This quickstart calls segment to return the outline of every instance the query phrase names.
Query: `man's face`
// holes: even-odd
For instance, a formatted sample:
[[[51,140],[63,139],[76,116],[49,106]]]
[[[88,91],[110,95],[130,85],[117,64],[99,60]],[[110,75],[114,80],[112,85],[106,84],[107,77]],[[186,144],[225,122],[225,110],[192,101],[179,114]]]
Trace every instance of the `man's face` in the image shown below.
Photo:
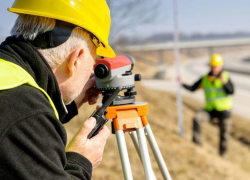
[[[216,75],[220,75],[219,74],[222,70],[222,66],[211,66],[211,68],[212,74],[216,76]]]
[[[96,61],[96,54],[92,54],[88,51],[84,51],[85,55],[80,58],[81,62],[82,62],[76,71],[76,72],[73,76],[70,83],[71,84],[68,88],[67,86],[67,94],[65,99],[64,97],[64,102],[66,105],[71,103],[75,98],[79,96],[88,80],[93,70],[93,66]]]

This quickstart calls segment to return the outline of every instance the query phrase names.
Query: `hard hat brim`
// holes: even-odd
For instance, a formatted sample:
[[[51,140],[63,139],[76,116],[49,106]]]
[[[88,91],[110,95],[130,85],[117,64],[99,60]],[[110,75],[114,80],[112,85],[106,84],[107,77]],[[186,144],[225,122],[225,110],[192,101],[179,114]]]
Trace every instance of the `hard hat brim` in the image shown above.
[[[108,45],[103,44],[105,45],[105,47],[101,46],[98,48],[97,49],[97,55],[100,56],[111,58],[117,57],[116,56],[116,55],[112,48]]]
[[[212,63],[210,63],[210,66],[214,67],[223,66],[223,63],[218,64]]]
[[[72,23],[71,19],[66,19],[63,17],[53,15],[54,17],[52,18],[51,15],[52,14],[47,14],[39,12],[26,10],[14,8],[8,8],[8,11],[18,14],[27,14],[37,16],[46,17],[50,18],[59,20],[67,22]],[[97,36],[104,45],[106,47],[101,46],[97,48],[97,55],[100,56],[112,58],[114,58],[116,55],[114,51],[108,43],[104,41],[99,37],[95,34],[93,35]],[[76,22],[75,25],[82,27],[82,25],[81,24]],[[91,32],[91,30],[85,28],[86,30]]]

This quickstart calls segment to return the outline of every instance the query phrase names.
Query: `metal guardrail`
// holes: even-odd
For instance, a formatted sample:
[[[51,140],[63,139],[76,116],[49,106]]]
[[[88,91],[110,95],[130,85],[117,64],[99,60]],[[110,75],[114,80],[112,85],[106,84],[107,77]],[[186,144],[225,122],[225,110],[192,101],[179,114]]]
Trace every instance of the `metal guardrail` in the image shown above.
[[[235,39],[215,40],[211,40],[199,41],[179,42],[179,48],[182,49],[190,49],[205,48],[220,47],[237,46],[250,45],[250,38],[237,38],[239,39]],[[165,50],[174,50],[174,42],[168,42],[164,43],[156,44],[140,45],[136,45],[122,46],[124,47],[118,46],[116,49],[117,51],[126,52],[146,51]]]

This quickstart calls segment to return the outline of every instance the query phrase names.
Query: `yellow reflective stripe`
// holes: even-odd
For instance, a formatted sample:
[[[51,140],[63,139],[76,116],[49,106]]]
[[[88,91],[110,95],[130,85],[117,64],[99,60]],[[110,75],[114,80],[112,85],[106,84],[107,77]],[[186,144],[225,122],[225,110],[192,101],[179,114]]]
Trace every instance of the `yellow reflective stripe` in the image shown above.
[[[42,92],[46,96],[50,103],[54,111],[56,117],[59,121],[59,116],[55,106],[49,95],[41,88],[40,88],[30,74],[25,71],[24,69],[19,66],[15,64],[2,59],[0,59],[0,78],[1,76],[0,85],[0,90],[5,90],[14,88],[19,86],[23,84],[29,84],[29,85],[34,87]]]
[[[226,95],[222,95],[224,96],[217,96],[212,98],[210,97],[206,97],[206,101],[209,102],[215,101],[223,98],[227,98],[229,96]]]
[[[204,88],[204,91],[207,93],[213,93],[214,91],[219,92],[224,92],[226,91],[222,88],[214,88],[210,87],[212,88]]]

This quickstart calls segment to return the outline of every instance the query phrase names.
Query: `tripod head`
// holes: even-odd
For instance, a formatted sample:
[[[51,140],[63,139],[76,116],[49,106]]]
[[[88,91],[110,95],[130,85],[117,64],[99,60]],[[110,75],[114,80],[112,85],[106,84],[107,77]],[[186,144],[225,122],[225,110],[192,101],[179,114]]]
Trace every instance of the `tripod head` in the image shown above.
[[[135,95],[138,93],[132,89],[135,87],[135,81],[140,81],[141,79],[141,75],[139,74],[134,74],[133,75],[132,70],[134,66],[134,62],[132,58],[128,56],[119,56],[115,58],[106,58],[98,60],[96,64],[94,66],[94,72],[96,80],[96,86],[97,90],[102,91],[103,98],[102,103],[104,104],[106,101],[113,93],[119,86],[123,89],[121,90],[126,90],[126,92],[124,92],[124,96],[117,95],[114,99],[111,105],[118,105],[131,104],[135,103]]]

